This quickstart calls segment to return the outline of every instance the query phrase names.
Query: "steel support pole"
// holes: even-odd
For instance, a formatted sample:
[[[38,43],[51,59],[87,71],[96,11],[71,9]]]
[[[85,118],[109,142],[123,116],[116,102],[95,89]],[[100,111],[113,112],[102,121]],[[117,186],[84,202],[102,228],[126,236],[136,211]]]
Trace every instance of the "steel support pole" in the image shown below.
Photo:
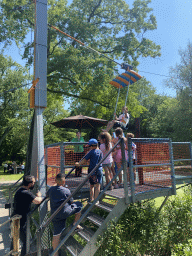
[[[133,161],[132,146],[132,139],[130,138],[128,138],[128,148],[129,164],[129,172],[130,180],[131,196],[131,200],[133,204],[135,201],[135,183],[134,178],[133,165]]]
[[[191,164],[191,168],[192,166],[192,143],[190,141],[189,145],[190,149],[190,154]]]
[[[173,140],[169,139],[169,153],[170,159],[171,169],[171,173],[172,189],[172,194],[175,195],[176,195],[176,187],[175,174],[174,165],[173,150],[172,145],[172,141]]]
[[[47,42],[47,0],[35,0],[35,15],[34,48],[34,81],[39,79],[35,87],[34,118],[33,144],[32,153],[31,174],[35,176],[38,180],[38,187],[43,197],[46,195],[46,177],[45,170],[44,147],[43,122],[43,112],[47,104]],[[40,226],[44,219],[47,210],[46,203],[44,203],[40,207],[39,216]],[[38,251],[38,256],[40,256],[42,252]],[[37,241],[40,243],[40,240]],[[37,238],[40,239],[40,237]]]
[[[63,142],[61,142],[60,147],[60,172],[63,173],[64,173],[64,147]]]
[[[117,98],[116,102],[114,114],[113,118],[114,120],[116,116],[117,106],[120,93],[120,87],[119,85]]]
[[[125,145],[123,137],[121,140],[121,151],[122,157],[123,173],[124,189],[125,203],[128,204],[129,202],[128,192],[127,177],[127,163],[125,157]]]
[[[38,231],[36,235],[37,237],[37,256],[41,256],[41,234],[42,236],[41,231]]]
[[[26,235],[26,253],[28,254],[30,250],[30,216],[27,216],[27,220],[26,229],[27,230]]]

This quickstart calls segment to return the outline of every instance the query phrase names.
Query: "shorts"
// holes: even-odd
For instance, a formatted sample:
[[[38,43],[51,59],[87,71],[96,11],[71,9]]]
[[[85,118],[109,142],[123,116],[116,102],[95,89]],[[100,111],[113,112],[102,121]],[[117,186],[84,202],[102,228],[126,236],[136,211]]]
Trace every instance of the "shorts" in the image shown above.
[[[90,185],[91,185],[98,184],[96,183],[102,184],[103,176],[103,175],[102,171],[98,171],[97,174],[93,174],[89,179]]]
[[[114,129],[120,127],[120,128],[125,129],[126,127],[122,125],[122,123],[118,121],[116,121],[113,126]]]
[[[105,167],[112,167],[112,163],[103,164],[102,162],[102,166]]]
[[[81,211],[83,206],[81,202],[77,201],[77,202],[72,203],[70,206],[65,209],[64,217],[66,218],[64,218],[59,220],[55,220],[51,221],[53,222],[53,236],[55,236],[60,235],[65,228],[65,225],[67,217],[68,217]]]

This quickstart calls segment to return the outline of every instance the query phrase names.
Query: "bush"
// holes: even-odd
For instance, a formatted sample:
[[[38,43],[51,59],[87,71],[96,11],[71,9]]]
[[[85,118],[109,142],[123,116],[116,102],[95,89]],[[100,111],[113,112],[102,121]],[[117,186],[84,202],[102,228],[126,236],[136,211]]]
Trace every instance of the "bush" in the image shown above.
[[[98,240],[98,245],[100,245],[97,255],[113,256],[128,255],[155,255],[159,256],[178,255],[192,255],[192,254],[187,254],[188,251],[190,253],[192,234],[191,228],[192,224],[191,208],[192,202],[191,189],[188,188],[182,197],[176,196],[171,197],[171,199],[160,213],[157,208],[156,208],[153,201],[138,202],[129,206],[117,223],[111,222],[107,230]]]

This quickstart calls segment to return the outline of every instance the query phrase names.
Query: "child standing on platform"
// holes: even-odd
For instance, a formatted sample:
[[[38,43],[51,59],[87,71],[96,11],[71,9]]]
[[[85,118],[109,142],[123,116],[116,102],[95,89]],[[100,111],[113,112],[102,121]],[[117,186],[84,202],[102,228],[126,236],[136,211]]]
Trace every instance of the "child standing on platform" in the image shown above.
[[[121,146],[122,145],[118,144],[114,151],[113,156],[114,162],[116,163],[118,171],[119,171],[122,166],[122,159]],[[124,141],[125,147],[125,156],[126,160],[128,159],[127,144],[127,139],[124,137],[123,136],[123,130],[120,128],[118,128],[115,130],[116,138],[114,138],[113,143],[116,144],[119,139],[123,138]],[[115,188],[121,188],[123,187],[122,176],[122,172],[120,172],[119,175],[119,186],[116,184]]]
[[[112,145],[111,140],[112,140],[111,135],[107,132],[102,132],[99,137],[100,139],[100,144],[101,142],[100,148],[103,153],[104,158],[106,154],[112,149]],[[102,164],[105,171],[106,184],[107,184],[111,181],[112,177],[112,171],[111,169],[113,161],[112,154],[111,152],[108,157],[104,160]],[[108,188],[111,190],[113,189],[112,185]]]
[[[103,158],[103,154],[101,150],[98,147],[98,141],[95,139],[90,139],[88,145],[90,148],[91,149],[85,157],[81,162],[81,166],[82,165],[86,163],[87,160],[90,160],[89,168],[88,169],[88,173],[90,173],[101,160]],[[94,201],[98,196],[100,192],[100,188],[102,183],[102,179],[103,175],[102,170],[102,164],[100,164],[98,168],[95,171],[90,177],[89,179],[90,185],[90,202]],[[75,164],[78,168],[80,165],[77,161]]]
[[[133,165],[137,164],[136,163],[136,144],[132,142],[132,153]],[[134,134],[132,133],[127,133],[127,141],[129,137],[132,138],[134,138]],[[129,159],[128,161],[128,173],[127,171],[128,176],[126,177],[128,177],[128,181],[130,181],[129,172]],[[136,181],[136,169],[134,169],[134,181]]]

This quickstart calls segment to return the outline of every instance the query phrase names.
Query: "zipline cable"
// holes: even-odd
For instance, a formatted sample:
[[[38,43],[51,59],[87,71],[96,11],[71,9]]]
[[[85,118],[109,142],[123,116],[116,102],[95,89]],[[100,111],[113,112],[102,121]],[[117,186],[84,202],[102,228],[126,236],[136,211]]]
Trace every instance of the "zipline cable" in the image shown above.
[[[86,44],[77,39],[64,32],[56,27],[50,24],[48,24],[49,27],[54,29],[55,30],[77,42],[81,45],[90,50],[100,55],[101,55],[106,58],[113,62],[122,67],[123,64],[118,63],[118,62],[102,53],[90,47],[85,45]],[[139,72],[147,73],[149,74],[161,76],[169,78],[173,78],[173,77],[165,75],[153,73],[151,72],[143,71],[139,70]]]
[[[50,24],[48,24],[48,26],[61,33],[72,39],[80,44],[86,48],[98,54],[103,56],[104,57],[117,64],[118,66],[119,64],[122,68],[122,64],[121,64],[117,62],[111,58],[96,50],[90,47],[85,45],[84,43],[79,40],[77,40],[77,39],[62,31],[56,27]]]
[[[6,93],[13,92],[18,89],[22,88],[28,85],[31,85],[31,83],[26,83],[28,84],[25,84],[19,87],[15,87],[6,91],[5,91],[1,93],[0,92],[0,96]]]

